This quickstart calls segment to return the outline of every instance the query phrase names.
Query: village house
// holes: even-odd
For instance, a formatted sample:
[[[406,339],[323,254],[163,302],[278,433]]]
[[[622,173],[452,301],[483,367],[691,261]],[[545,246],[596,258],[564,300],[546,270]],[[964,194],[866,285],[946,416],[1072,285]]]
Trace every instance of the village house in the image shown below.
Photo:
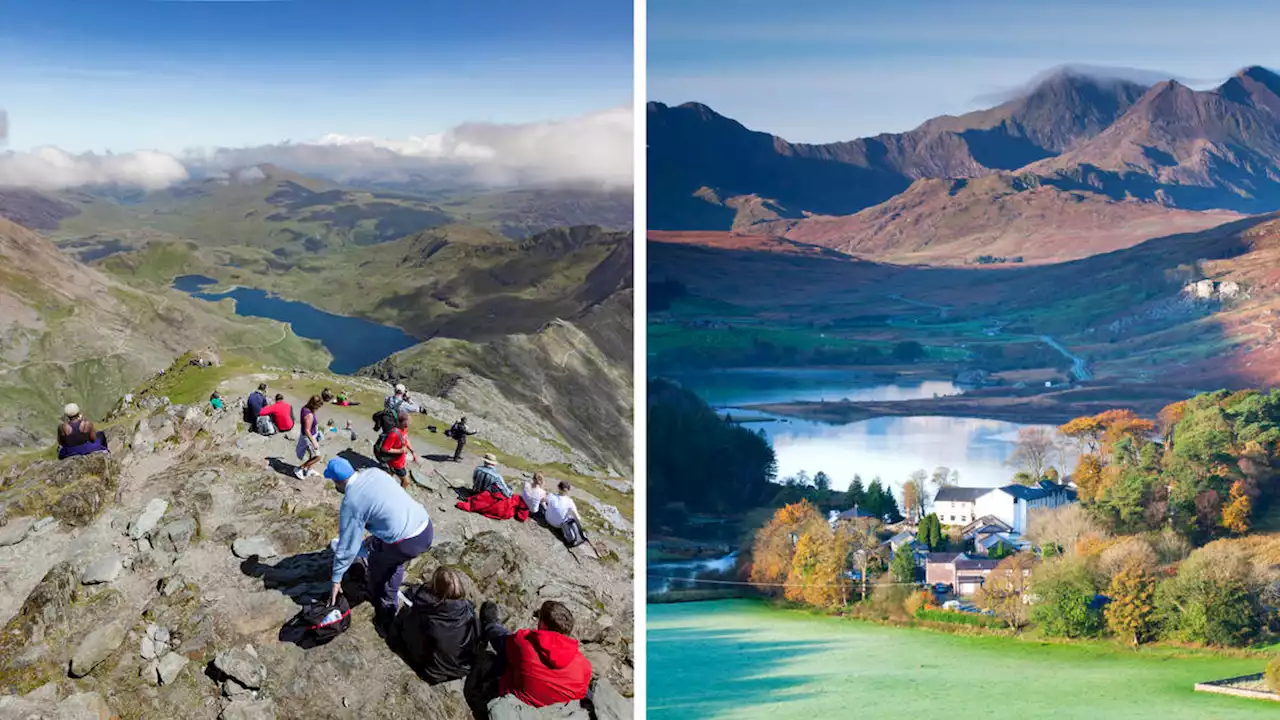
[[[943,525],[953,526],[958,525],[962,526],[972,522],[976,517],[976,500],[984,494],[990,492],[991,488],[979,488],[957,487],[939,487],[934,500],[934,511]]]
[[[1027,525],[1027,513],[1032,510],[1057,507],[1075,502],[1077,493],[1068,486],[1042,480],[1038,485],[1030,486],[1012,484],[997,488],[944,487],[938,490],[934,503],[934,511],[944,525],[969,525],[979,518],[989,516],[998,519],[1009,528],[1005,531],[1020,535],[1025,533]]]
[[[964,553],[929,553],[926,559],[925,568],[926,583],[932,586],[939,584],[949,586],[957,596],[972,596],[982,585],[988,575],[1000,563],[996,559],[974,557]]]

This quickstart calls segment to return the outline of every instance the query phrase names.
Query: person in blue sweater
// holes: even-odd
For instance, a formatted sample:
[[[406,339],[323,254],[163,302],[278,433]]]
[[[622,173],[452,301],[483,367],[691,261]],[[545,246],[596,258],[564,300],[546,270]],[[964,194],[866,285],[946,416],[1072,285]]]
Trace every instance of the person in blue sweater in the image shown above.
[[[398,595],[407,562],[429,550],[433,542],[433,528],[428,512],[403,489],[398,481],[379,468],[368,468],[357,473],[347,459],[335,458],[328,463],[324,475],[344,497],[339,512],[339,540],[332,567],[330,605],[334,605],[341,590],[341,581],[360,551],[366,529],[372,536],[369,546],[368,563],[369,594],[375,608],[375,626],[386,633],[398,610]]]

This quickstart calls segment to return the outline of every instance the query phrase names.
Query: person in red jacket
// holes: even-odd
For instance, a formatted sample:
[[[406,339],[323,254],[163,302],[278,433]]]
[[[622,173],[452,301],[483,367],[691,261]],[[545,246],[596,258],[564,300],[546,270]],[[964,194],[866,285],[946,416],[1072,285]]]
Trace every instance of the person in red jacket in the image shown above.
[[[484,638],[493,648],[498,657],[495,671],[499,673],[498,696],[513,695],[522,702],[535,708],[589,698],[593,666],[580,650],[578,641],[571,638],[575,618],[566,606],[556,601],[546,601],[533,615],[539,622],[536,630],[522,629],[512,633],[499,622],[497,605],[489,600],[481,606],[480,617]]]
[[[274,403],[264,408],[260,411],[260,416],[269,416],[272,420],[278,432],[287,432],[292,430],[294,424],[292,407],[286,402],[282,394],[276,394]]]

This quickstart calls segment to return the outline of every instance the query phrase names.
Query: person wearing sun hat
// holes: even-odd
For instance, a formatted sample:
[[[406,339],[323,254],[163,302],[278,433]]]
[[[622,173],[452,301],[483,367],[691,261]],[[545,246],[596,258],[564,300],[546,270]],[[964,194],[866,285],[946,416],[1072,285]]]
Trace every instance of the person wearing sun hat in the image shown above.
[[[509,498],[513,493],[497,469],[497,460],[495,454],[489,453],[483,457],[483,464],[473,471],[473,485],[472,490],[475,495],[489,491],[497,493],[504,497]]]
[[[57,429],[58,451],[59,459],[108,451],[105,433],[97,430],[92,422],[83,418],[79,406],[75,403],[69,403],[64,408],[64,420]]]
[[[407,563],[430,549],[433,543],[433,526],[427,510],[387,473],[375,467],[356,472],[349,461],[339,456],[328,463],[323,474],[343,496],[339,514],[339,536],[332,567],[330,605],[334,604],[341,589],[342,579],[360,552],[366,529],[370,535],[368,559],[368,579],[369,595],[375,609],[375,626],[385,634],[398,611],[398,596]]]

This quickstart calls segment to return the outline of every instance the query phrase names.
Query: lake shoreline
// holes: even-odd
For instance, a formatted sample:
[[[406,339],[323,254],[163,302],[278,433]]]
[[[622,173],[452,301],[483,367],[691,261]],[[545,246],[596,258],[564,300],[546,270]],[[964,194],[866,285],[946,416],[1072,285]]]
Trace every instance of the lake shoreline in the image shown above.
[[[1059,425],[1077,417],[1092,415],[1112,409],[1129,409],[1144,417],[1153,417],[1166,405],[1185,399],[1189,395],[1175,389],[1144,386],[1125,386],[1086,385],[1048,392],[1041,392],[1003,388],[986,388],[957,395],[897,401],[845,401],[768,403],[745,405],[743,409],[785,417],[834,424],[843,424],[883,417],[954,417],[1001,421],[1022,424]]]

